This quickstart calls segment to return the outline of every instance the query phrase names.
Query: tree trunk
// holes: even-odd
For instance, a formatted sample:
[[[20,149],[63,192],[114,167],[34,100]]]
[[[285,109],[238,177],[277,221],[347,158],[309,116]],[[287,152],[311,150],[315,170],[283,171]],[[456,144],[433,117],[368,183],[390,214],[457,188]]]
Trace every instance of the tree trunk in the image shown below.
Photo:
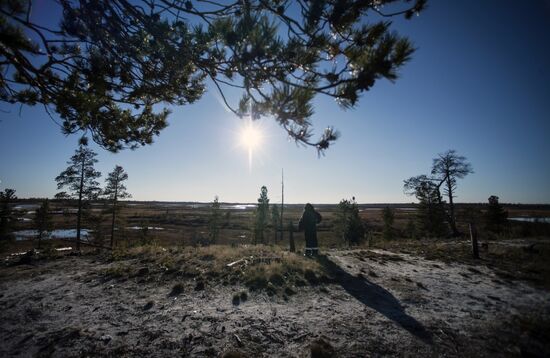
[[[456,225],[454,212],[453,193],[452,185],[451,180],[449,176],[447,176],[447,186],[449,202],[449,223],[451,227],[452,233],[455,237],[459,235]]]
[[[115,225],[116,207],[116,198],[115,200],[113,203],[112,211],[113,209],[112,217],[111,234],[111,238],[110,247],[113,248],[114,246],[114,237]]]
[[[116,207],[117,203],[118,185],[118,177],[115,183],[115,192],[112,210],[113,210],[112,215],[111,237],[111,241],[110,246],[112,250],[114,247],[114,233],[115,225]]]
[[[84,160],[82,161],[81,172],[80,184],[79,193],[78,205],[77,218],[77,225],[76,246],[76,250],[80,252],[80,248],[81,226],[81,219],[82,203],[82,199],[84,180],[84,170],[85,162]]]

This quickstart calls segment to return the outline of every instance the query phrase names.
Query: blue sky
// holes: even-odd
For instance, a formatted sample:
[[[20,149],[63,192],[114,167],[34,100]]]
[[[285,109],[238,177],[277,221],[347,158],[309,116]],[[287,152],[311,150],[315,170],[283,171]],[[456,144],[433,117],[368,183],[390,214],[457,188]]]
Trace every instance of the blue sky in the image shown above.
[[[463,1],[431,1],[427,10],[412,21],[397,20],[394,24],[397,31],[410,37],[418,49],[395,84],[380,80],[370,92],[365,93],[356,109],[343,112],[332,99],[317,97],[313,122],[319,134],[326,125],[334,125],[341,133],[341,138],[319,159],[312,148],[297,147],[271,119],[264,119],[259,122],[265,137],[249,168],[247,150],[238,146],[240,129],[244,122],[224,108],[211,90],[197,104],[173,109],[169,127],[162,132],[153,145],[113,154],[91,145],[99,154],[97,167],[105,175],[118,163],[129,173],[128,189],[136,200],[210,201],[217,194],[221,201],[255,202],[262,185],[267,185],[271,201],[280,201],[281,168],[285,171],[285,202],[334,203],[354,195],[362,203],[387,202],[412,202],[413,198],[403,195],[403,178],[428,172],[434,155],[453,148],[470,160],[475,172],[458,183],[458,202],[485,202],[490,195],[498,195],[503,202],[550,203],[550,46],[550,1],[525,1]],[[76,146],[78,136],[65,137],[41,107],[23,107],[0,104],[0,188],[15,188],[19,197],[52,197],[57,191],[54,179],[65,167]]]

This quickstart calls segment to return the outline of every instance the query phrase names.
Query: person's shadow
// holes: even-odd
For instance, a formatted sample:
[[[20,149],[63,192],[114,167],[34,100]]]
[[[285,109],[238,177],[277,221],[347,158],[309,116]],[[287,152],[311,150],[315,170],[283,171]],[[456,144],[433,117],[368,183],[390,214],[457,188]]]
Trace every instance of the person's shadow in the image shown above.
[[[406,314],[400,302],[387,290],[363,277],[357,277],[352,275],[344,270],[338,265],[332,261],[325,255],[317,257],[319,261],[325,268],[348,293],[365,305],[377,311],[398,324],[409,332],[428,344],[433,344],[432,335],[427,331],[423,325],[414,318]]]

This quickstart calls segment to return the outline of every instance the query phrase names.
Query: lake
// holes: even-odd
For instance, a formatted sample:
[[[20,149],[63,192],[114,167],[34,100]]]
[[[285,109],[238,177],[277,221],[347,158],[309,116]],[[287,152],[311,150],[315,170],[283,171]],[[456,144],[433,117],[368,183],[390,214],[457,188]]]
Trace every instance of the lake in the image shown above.
[[[510,218],[507,219],[513,221],[528,222],[533,222],[550,223],[550,217],[512,217]]]
[[[50,232],[49,235],[44,236],[43,239],[69,239],[76,238],[76,229],[58,229]],[[18,242],[19,241],[28,240],[36,238],[38,234],[38,230],[20,230],[12,232]],[[91,234],[92,230],[86,229],[81,229],[81,240],[87,240]]]

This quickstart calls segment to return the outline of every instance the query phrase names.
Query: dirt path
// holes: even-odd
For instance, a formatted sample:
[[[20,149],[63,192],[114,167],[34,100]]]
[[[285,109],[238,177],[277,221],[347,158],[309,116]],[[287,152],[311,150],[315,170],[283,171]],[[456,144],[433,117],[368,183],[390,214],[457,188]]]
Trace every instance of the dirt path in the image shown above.
[[[519,282],[505,281],[484,266],[450,265],[382,251],[330,251],[326,258],[320,259],[336,281],[292,288],[295,292],[286,300],[282,297],[253,292],[239,306],[232,303],[233,294],[243,291],[245,287],[206,283],[205,290],[195,290],[197,284],[191,279],[185,281],[182,295],[170,296],[174,281],[164,281],[162,274],[143,273],[130,279],[106,280],[103,272],[115,264],[98,261],[93,257],[67,257],[55,261],[0,268],[0,308],[2,315],[0,326],[0,356],[51,356],[55,357],[100,355],[129,356],[218,356],[223,352],[238,351],[247,356],[280,356],[301,357],[310,356],[310,343],[321,340],[329,344],[339,356],[519,356],[523,354],[542,356],[549,354],[549,343],[528,332],[531,317],[549,319],[550,294]],[[124,264],[137,265],[142,263],[130,261]]]

